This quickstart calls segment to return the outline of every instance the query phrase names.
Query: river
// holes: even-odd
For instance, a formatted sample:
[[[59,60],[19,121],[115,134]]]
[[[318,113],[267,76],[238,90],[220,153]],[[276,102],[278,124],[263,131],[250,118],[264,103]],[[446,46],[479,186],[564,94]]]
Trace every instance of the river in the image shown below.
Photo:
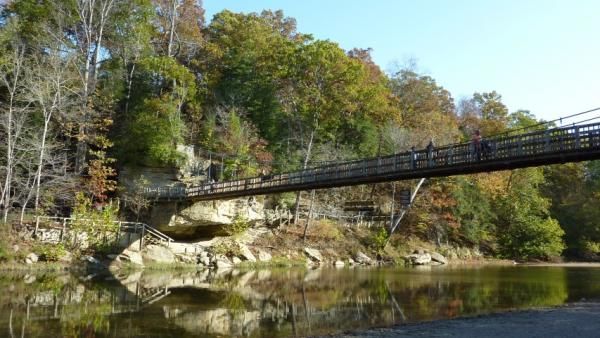
[[[600,267],[479,266],[471,267],[382,268],[233,270],[223,271],[147,271],[116,275],[77,275],[66,273],[1,273],[0,281],[0,337],[49,337],[72,336],[99,337],[184,337],[189,336],[212,337],[232,336],[267,337],[307,336],[336,333],[349,330],[451,318],[511,310],[560,305],[567,302],[600,298]]]

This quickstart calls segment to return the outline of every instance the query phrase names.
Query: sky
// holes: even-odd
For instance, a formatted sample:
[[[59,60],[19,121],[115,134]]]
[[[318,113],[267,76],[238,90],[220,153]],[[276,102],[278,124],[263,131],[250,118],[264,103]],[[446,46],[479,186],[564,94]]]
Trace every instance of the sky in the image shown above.
[[[347,50],[354,48],[371,48],[374,61],[385,71],[389,73],[415,61],[419,73],[431,76],[442,86],[451,92],[456,101],[477,92],[498,91],[511,112],[520,109],[530,110],[536,117],[548,120],[600,107],[600,1],[594,0],[400,0],[278,0],[204,0],[207,22],[215,14],[225,9],[246,13],[282,9],[285,15],[296,19],[298,31],[322,39],[334,41]]]

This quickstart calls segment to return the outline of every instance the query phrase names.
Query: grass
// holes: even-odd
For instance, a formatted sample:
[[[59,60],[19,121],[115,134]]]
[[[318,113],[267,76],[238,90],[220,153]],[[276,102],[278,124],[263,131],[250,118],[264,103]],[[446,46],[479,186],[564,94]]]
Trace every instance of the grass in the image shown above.
[[[277,256],[266,262],[260,261],[252,262],[248,261],[244,261],[235,267],[237,268],[252,269],[262,268],[283,267],[293,267],[306,266],[306,259],[296,258],[289,258],[281,256]]]
[[[69,263],[53,262],[37,262],[33,264],[25,264],[20,262],[13,261],[7,262],[0,263],[0,271],[21,271],[28,272],[32,271],[41,272],[52,272],[63,271],[72,269],[76,267]]]

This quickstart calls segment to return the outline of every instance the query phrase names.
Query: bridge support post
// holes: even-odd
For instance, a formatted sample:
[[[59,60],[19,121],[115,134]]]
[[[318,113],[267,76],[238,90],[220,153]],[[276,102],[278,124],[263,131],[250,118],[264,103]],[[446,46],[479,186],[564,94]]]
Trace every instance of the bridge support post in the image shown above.
[[[139,250],[141,251],[143,247],[144,238],[145,232],[145,226],[142,225],[141,228],[141,233],[139,246]]]
[[[576,149],[579,149],[581,145],[580,138],[579,126],[578,128],[577,126],[575,129],[575,145]]]

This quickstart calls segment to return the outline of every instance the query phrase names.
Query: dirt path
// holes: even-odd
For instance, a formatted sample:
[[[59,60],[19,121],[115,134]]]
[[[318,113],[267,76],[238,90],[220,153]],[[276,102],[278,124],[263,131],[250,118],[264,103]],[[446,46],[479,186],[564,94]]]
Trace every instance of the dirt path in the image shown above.
[[[528,338],[574,337],[579,338],[600,337],[600,302],[584,302],[570,304],[556,308],[503,313],[472,317],[396,326],[391,328],[373,329],[364,331],[350,332],[337,335],[335,337],[401,337],[405,338],[422,337],[455,337],[474,338],[484,337],[503,338],[507,337]]]

